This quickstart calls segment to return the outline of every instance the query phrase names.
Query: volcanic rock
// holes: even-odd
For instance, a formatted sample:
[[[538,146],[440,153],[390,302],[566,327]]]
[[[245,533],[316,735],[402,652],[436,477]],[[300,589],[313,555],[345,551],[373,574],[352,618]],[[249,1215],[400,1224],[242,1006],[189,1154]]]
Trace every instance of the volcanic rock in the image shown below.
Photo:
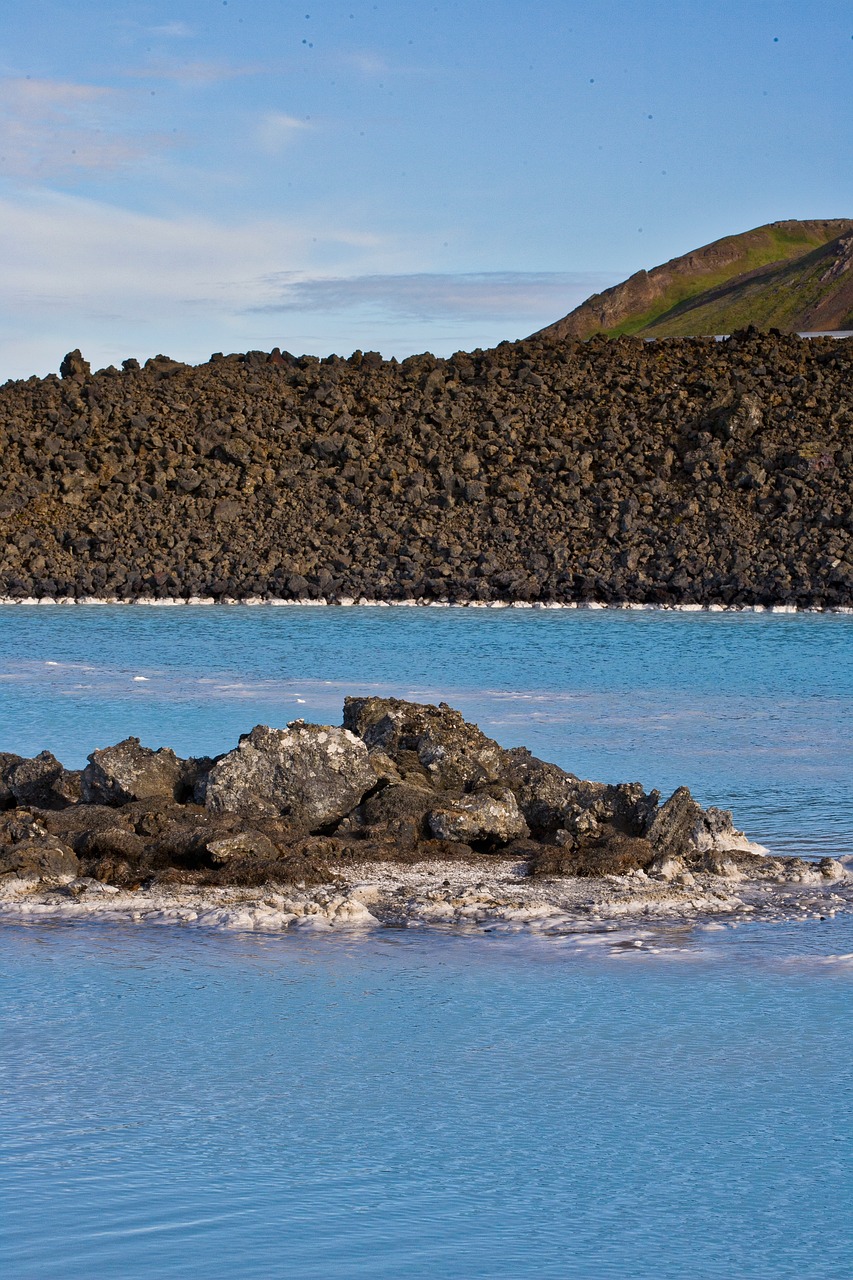
[[[88,804],[119,805],[129,801],[154,798],[163,799],[177,799],[181,793],[184,780],[184,764],[170,748],[161,748],[155,751],[140,745],[139,738],[129,737],[117,745],[94,751],[88,758],[90,762],[82,772],[82,800]]]
[[[505,753],[503,748],[483,734],[476,725],[467,723],[459,712],[442,703],[437,706],[411,703],[393,698],[350,698],[344,701],[344,726],[362,739],[368,747],[380,750],[404,771],[414,763],[421,767],[432,785],[443,790],[469,790],[499,779]]]
[[[295,720],[283,731],[260,725],[242,737],[236,750],[218,759],[197,790],[199,797],[210,811],[286,816],[305,831],[315,831],[336,822],[357,807],[365,794],[377,782],[365,744],[345,728],[311,725]]]
[[[530,833],[512,791],[495,788],[498,794],[478,793],[463,796],[444,807],[431,810],[428,815],[428,824],[433,834],[440,839],[458,841],[472,845],[487,842],[494,845],[506,844],[513,840],[526,838]]]
[[[4,753],[3,759],[6,763],[0,763],[0,808],[4,807],[4,794],[17,805],[30,805],[44,809],[63,808],[81,799],[81,774],[77,771],[67,771],[50,751],[44,751],[33,758],[19,758]]]

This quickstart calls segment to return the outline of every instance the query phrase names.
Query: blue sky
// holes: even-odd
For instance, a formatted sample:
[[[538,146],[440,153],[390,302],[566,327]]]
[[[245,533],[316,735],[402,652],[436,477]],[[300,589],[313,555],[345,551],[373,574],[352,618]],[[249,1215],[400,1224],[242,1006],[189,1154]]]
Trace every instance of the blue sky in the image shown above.
[[[282,347],[317,354],[373,348],[398,357],[425,349],[441,354],[523,336],[566,313],[591,292],[718,237],[780,218],[853,216],[853,5],[847,0],[707,0],[570,0],[338,3],[280,0],[84,0],[0,0],[0,230],[4,263],[0,288],[0,378],[54,371],[66,349],[79,345],[95,366],[160,352],[195,362],[218,350]]]

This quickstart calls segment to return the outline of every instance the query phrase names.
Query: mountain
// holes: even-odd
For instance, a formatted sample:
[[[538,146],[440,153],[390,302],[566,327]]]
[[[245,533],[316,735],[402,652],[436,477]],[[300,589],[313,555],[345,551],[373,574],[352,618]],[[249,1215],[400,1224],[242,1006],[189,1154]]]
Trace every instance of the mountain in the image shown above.
[[[776,222],[714,242],[648,271],[641,270],[622,283],[592,296],[565,317],[542,330],[535,337],[585,339],[599,332],[608,335],[633,334],[651,337],[714,335],[729,333],[752,324],[761,329],[777,328],[786,332],[853,329],[853,219]]]

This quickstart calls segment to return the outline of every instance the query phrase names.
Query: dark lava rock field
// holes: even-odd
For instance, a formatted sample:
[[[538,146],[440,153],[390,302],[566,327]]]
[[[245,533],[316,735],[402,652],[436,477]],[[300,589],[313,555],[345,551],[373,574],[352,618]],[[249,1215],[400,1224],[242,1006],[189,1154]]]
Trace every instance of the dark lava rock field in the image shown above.
[[[506,601],[770,604],[829,607],[853,604],[853,340],[811,339],[747,330],[725,340],[679,339],[648,343],[632,338],[560,342],[539,338],[441,359],[422,354],[397,363],[369,353],[323,359],[259,352],[221,357],[194,368],[161,357],[93,373],[77,351],[64,358],[60,375],[6,383],[0,390],[0,595],[7,597],[172,597]]]

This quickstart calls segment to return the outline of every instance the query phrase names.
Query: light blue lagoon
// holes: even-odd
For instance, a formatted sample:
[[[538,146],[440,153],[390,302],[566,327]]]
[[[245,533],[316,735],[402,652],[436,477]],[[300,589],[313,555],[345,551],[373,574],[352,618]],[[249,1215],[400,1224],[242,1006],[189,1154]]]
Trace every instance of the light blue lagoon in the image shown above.
[[[548,1277],[689,1280],[846,1280],[850,1276],[853,918],[715,927],[647,926],[552,938],[391,929],[362,937],[228,935],[178,927],[4,924],[0,932],[0,1051],[5,1079],[0,1120],[0,1269],[14,1280],[97,1277]],[[853,850],[850,804],[853,620],[845,617],[376,609],[19,607],[0,609],[0,748],[30,754],[46,747],[74,767],[92,750],[131,733],[185,753],[223,750],[257,721],[281,724],[297,716],[339,723],[343,693],[379,692],[452,703],[506,745],[520,743],[584,776],[692,788],[702,802],[729,806],[748,834],[780,852],[849,857]]]

